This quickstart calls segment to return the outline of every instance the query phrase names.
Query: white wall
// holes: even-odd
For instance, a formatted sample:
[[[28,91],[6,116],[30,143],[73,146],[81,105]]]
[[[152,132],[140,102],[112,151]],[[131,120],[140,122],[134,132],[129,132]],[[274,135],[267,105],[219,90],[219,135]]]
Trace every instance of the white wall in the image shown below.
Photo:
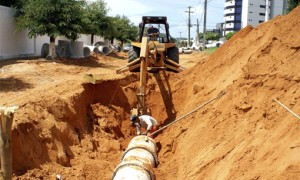
[[[278,15],[282,15],[284,12],[284,10],[287,6],[287,0],[272,0],[270,6],[270,19],[271,19]]]
[[[35,38],[29,38],[27,35],[27,31],[16,32],[16,25],[14,17],[15,9],[7,7],[0,6],[0,60],[5,59],[25,57],[32,57],[41,55],[41,48],[44,43],[50,43],[50,38],[46,36],[38,36]],[[83,43],[87,45],[91,45],[91,35],[81,35],[78,41],[83,41]],[[104,41],[106,46],[110,45],[110,40],[104,40],[98,36],[94,36],[94,43],[98,41]],[[64,37],[60,37],[56,38],[56,45],[59,40],[68,40]]]
[[[16,25],[13,17],[15,12],[15,10],[7,7],[0,6],[0,59],[19,57],[33,55],[35,52],[34,43],[34,39],[30,39],[26,37],[26,33],[25,31],[21,32],[16,32]]]

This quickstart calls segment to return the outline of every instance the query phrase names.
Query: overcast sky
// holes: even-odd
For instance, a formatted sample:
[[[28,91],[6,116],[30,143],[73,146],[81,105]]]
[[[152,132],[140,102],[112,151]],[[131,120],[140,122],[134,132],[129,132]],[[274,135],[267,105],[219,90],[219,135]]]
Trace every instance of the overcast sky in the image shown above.
[[[191,29],[191,38],[195,36],[197,19],[199,19],[200,28],[200,32],[204,31],[203,30],[203,22],[204,0],[105,0],[109,9],[110,9],[109,14],[110,15],[114,16],[118,14],[120,15],[124,15],[127,17],[136,25],[141,22],[142,16],[167,16],[170,27],[170,32],[171,36],[176,37],[184,37],[188,37],[188,13],[184,11],[188,11],[188,7],[191,6],[191,11],[195,13],[191,13],[191,24],[196,24]],[[223,22],[224,4],[225,0],[208,0],[207,11],[207,29],[212,29],[216,27],[216,23],[220,23]]]

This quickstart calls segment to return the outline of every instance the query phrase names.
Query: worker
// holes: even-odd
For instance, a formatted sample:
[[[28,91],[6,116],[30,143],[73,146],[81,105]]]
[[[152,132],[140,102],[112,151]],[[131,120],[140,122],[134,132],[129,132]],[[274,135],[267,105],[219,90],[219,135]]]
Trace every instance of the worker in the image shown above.
[[[157,40],[159,34],[159,30],[158,29],[153,27],[153,25],[150,25],[150,26],[147,31],[148,35],[150,38],[150,40]]]
[[[131,115],[130,119],[131,123],[131,126],[135,126],[137,130],[137,135],[149,135],[154,132],[158,129],[158,124],[157,120],[152,117],[148,115],[143,115],[139,116],[135,115]],[[141,133],[141,128],[145,128],[146,130],[145,132]]]

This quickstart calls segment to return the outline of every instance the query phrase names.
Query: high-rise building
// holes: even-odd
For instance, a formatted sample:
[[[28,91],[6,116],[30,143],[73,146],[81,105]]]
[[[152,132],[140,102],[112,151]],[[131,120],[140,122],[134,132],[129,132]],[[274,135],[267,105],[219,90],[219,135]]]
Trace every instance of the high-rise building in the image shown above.
[[[223,27],[224,31],[224,34],[227,34],[228,32],[237,31],[249,25],[255,26],[260,23],[265,22],[274,17],[278,15],[282,15],[287,6],[287,0],[225,0],[224,15],[224,23]]]

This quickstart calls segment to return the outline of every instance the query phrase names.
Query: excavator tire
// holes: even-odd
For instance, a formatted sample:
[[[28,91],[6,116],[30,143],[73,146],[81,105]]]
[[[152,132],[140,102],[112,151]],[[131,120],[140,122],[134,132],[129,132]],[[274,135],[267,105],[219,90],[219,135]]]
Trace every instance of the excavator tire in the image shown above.
[[[133,46],[130,50],[129,48],[128,55],[128,63],[129,63],[135,60],[139,57],[140,52],[140,48],[136,47]],[[140,68],[137,68],[130,71],[131,72],[139,72],[140,70]]]
[[[176,47],[172,47],[168,49],[167,50],[167,57],[173,61],[174,62],[179,64],[179,49]]]

